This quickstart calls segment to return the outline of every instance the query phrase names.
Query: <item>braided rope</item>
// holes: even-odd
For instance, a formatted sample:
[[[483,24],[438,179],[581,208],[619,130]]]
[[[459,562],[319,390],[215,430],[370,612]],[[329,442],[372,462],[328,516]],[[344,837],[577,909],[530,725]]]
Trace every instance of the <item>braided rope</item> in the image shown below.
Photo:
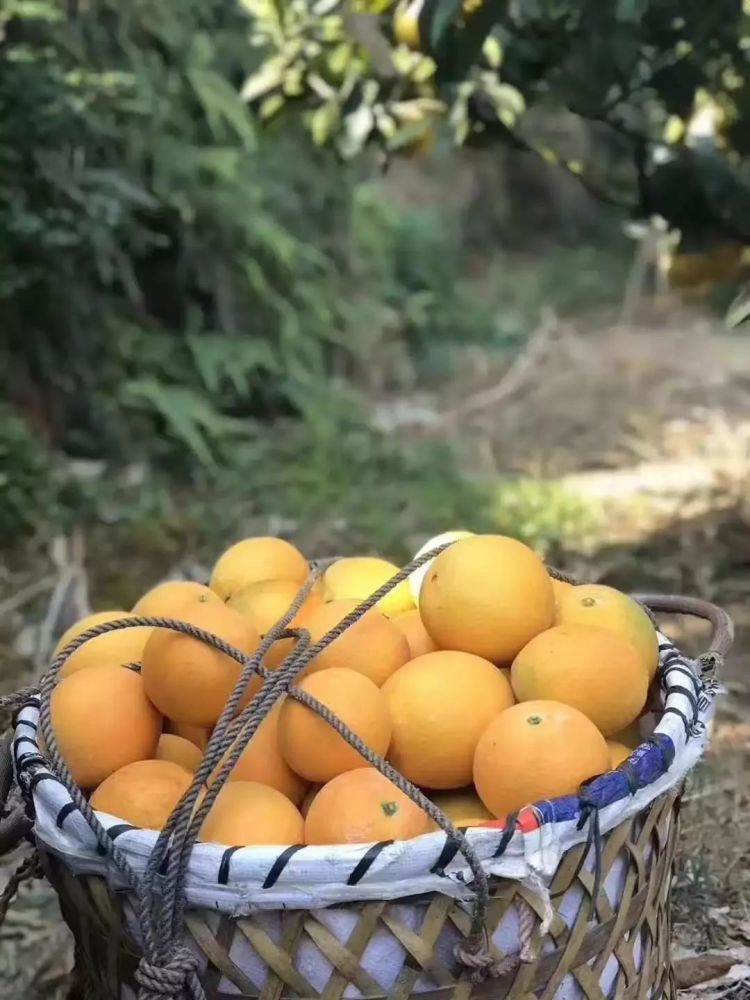
[[[27,686],[16,691],[4,695],[0,695],[0,734],[4,732],[10,723],[12,715],[26,704],[30,697],[35,696],[38,692],[38,687],[34,686]]]

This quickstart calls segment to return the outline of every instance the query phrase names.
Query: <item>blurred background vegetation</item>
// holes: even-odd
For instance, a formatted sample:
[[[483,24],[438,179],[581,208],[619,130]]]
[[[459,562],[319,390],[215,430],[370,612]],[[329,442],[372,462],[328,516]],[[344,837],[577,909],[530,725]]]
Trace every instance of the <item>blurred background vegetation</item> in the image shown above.
[[[418,4],[418,23],[436,60],[398,44],[392,33],[393,3],[361,4],[357,17],[379,11],[390,61],[384,73],[336,2],[89,2],[78,0],[3,0],[0,15],[0,535],[27,545],[80,523],[157,526],[199,548],[253,520],[276,519],[324,546],[380,545],[404,557],[415,535],[460,522],[499,524],[550,547],[579,519],[578,504],[556,485],[527,481],[534,469],[478,462],[434,411],[447,381],[483,366],[500,377],[524,353],[545,309],[563,318],[622,302],[636,244],[623,235],[628,222],[648,233],[654,215],[667,220],[661,232],[730,254],[720,278],[735,279],[748,220],[742,158],[748,141],[747,13],[741,1],[706,5],[625,0],[613,5],[561,0],[504,5],[489,49],[472,13],[457,36],[444,35],[457,3]],[[720,137],[704,149],[688,127],[709,92]],[[433,394],[430,412],[393,423],[394,399],[415,401],[423,390]]]

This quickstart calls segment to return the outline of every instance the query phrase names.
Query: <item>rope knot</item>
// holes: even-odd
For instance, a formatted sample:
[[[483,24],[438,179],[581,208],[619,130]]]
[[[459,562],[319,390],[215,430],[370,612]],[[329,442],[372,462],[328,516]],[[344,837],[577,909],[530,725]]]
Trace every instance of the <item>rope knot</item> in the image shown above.
[[[189,981],[196,972],[197,960],[187,948],[178,947],[165,963],[153,963],[144,957],[140,961],[134,977],[139,989],[139,1000],[177,1000],[187,988]]]
[[[709,650],[698,657],[697,661],[701,670],[701,675],[703,679],[712,679],[722,669],[724,662],[724,657],[720,652],[713,650]]]

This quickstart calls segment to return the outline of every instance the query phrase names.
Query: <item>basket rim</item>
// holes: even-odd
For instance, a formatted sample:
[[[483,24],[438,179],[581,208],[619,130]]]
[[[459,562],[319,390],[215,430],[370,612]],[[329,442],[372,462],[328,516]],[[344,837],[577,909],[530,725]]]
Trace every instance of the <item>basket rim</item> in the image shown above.
[[[660,660],[659,675],[663,706],[654,735],[640,745],[620,767],[592,780],[585,788],[585,796],[571,795],[536,803],[520,810],[511,833],[507,823],[497,820],[463,830],[490,875],[525,878],[532,869],[550,873],[562,852],[586,839],[585,820],[593,808],[604,833],[678,784],[700,757],[718,685],[702,677],[696,663],[683,655],[671,641],[659,633]],[[405,842],[327,846],[233,847],[202,843],[194,845],[187,878],[197,898],[213,893],[220,899],[236,893],[238,883],[251,886],[253,899],[275,900],[289,893],[298,904],[316,892],[342,901],[391,895],[394,882],[413,884],[413,892],[439,890],[458,897],[467,893],[466,870],[456,843],[441,830]],[[49,770],[36,742],[37,706],[32,698],[17,714],[13,752],[16,771],[29,806],[36,814],[35,835],[48,849],[69,859],[77,867],[116,872],[97,852],[94,837],[59,779]],[[137,871],[143,869],[158,834],[124,823],[120,818],[97,814]],[[302,876],[308,891],[298,889]]]

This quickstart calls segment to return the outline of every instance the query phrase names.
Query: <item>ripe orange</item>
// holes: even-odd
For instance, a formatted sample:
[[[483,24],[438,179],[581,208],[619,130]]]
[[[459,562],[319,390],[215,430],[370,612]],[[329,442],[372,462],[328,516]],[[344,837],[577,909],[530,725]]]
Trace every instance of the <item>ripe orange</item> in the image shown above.
[[[455,542],[461,538],[469,537],[474,533],[464,530],[450,530],[439,534],[427,540],[414,555],[413,559],[419,558],[444,545]],[[409,575],[409,586],[415,606],[419,604],[419,597],[423,581],[430,569],[435,557],[424,562]]]
[[[309,781],[323,783],[341,773],[363,767],[365,760],[315,711],[288,696],[282,705],[279,722],[280,747],[285,760],[294,771]],[[386,754],[391,736],[391,721],[386,701],[380,689],[366,677],[352,670],[333,668],[314,673],[302,679],[297,686],[324,705],[360,737],[369,748],[381,755]]]
[[[304,557],[294,545],[282,539],[274,537],[254,537],[245,539],[233,545],[220,556],[211,574],[210,587],[224,600],[229,599],[235,592],[252,583],[270,579],[290,580],[301,585],[308,576],[309,566]]]
[[[206,586],[196,582],[185,580],[173,580],[160,583],[140,597],[132,609],[132,614],[144,617],[172,617],[177,610],[183,608],[193,602],[210,603],[218,604],[221,600],[216,593]]]
[[[57,656],[72,640],[85,631],[97,625],[116,620],[130,617],[130,613],[124,610],[107,610],[88,614],[71,625],[60,637],[51,655],[53,661]]]
[[[211,729],[206,727],[195,726],[183,723],[179,723],[165,717],[164,722],[164,732],[179,736],[194,744],[200,751],[205,751],[211,733]]]
[[[195,773],[202,760],[202,753],[195,744],[180,736],[168,733],[163,733],[159,739],[154,759],[169,761],[178,765],[191,773]]]
[[[573,585],[564,581],[559,580],[553,577],[550,577],[553,590],[555,605],[555,623],[559,623],[559,616],[560,606],[563,599],[568,592],[573,589]]]
[[[613,631],[584,625],[561,625],[552,628],[531,640],[515,659],[511,671],[511,682],[518,701],[542,699],[560,701],[578,709],[588,716],[606,737],[632,723],[645,704],[648,686],[648,674],[637,652],[629,641]]]
[[[419,607],[423,622],[429,634],[441,649],[453,649],[475,654],[501,665],[508,665],[529,640],[552,625],[554,614],[554,595],[551,582],[542,560],[530,548],[514,539],[498,535],[477,535],[460,539],[436,557],[422,585]]]
[[[192,784],[193,774],[169,760],[141,760],[122,767],[109,776],[94,792],[89,801],[93,808],[122,819],[138,827],[157,830],[162,829],[178,802]]]
[[[474,760],[474,783],[481,799],[494,816],[502,818],[526,805],[544,799],[575,793],[581,784],[599,774],[609,770],[609,752],[604,738],[591,721],[577,709],[554,701],[538,700],[515,705],[496,716],[479,739]]]
[[[659,658],[658,638],[654,627],[647,613],[635,600],[614,588],[602,585],[581,585],[571,588],[564,596],[559,605],[558,623],[565,625],[590,625],[613,630],[630,641],[637,650],[640,659],[651,680],[656,675]]]
[[[632,748],[612,739],[608,739],[607,742],[610,758],[610,765],[612,769],[616,768],[628,758],[633,752]]]
[[[144,650],[142,672],[146,693],[163,714],[176,721],[197,726],[211,726],[217,721],[242,671],[242,666],[232,658],[198,639],[172,630],[156,628]],[[260,636],[252,623],[237,612],[223,605],[196,602],[177,611],[175,616],[223,639],[246,654],[253,654],[260,641]],[[261,686],[257,677],[251,682],[246,699]]]
[[[460,788],[470,783],[475,749],[482,732],[495,716],[514,702],[512,690],[505,674],[488,661],[467,652],[439,651],[421,656],[402,667],[382,688],[393,723],[393,731],[388,756],[394,767],[413,783],[427,788],[444,789]]]
[[[392,619],[393,624],[401,631],[408,643],[411,659],[438,650],[436,645],[425,628],[418,609],[413,610],[396,616]]]
[[[388,840],[407,840],[430,831],[429,816],[390,781],[374,768],[364,767],[343,773],[334,778],[321,788],[310,805],[305,821],[305,844],[371,843]]]
[[[222,788],[202,825],[198,840],[233,846],[268,845],[291,845],[304,843],[304,821],[297,808],[279,791],[269,786],[253,782],[230,782]]]
[[[161,729],[161,717],[146,696],[141,676],[135,672],[119,666],[102,666],[98,670],[77,672],[59,682],[52,692],[51,703],[52,726],[62,756],[76,782],[84,789],[92,789],[115,771],[127,764],[154,757]]]
[[[271,786],[279,791],[297,806],[301,803],[308,789],[308,783],[290,768],[281,754],[279,743],[279,721],[282,702],[277,702],[258,728],[242,753],[236,765],[230,773],[228,780],[233,781],[255,782]]]
[[[465,827],[475,825],[479,825],[495,818],[480,799],[474,787],[470,786],[467,788],[445,792],[434,792],[429,795],[432,802],[457,826]],[[431,820],[431,829],[436,830],[441,829],[440,825]]]
[[[264,637],[291,607],[300,589],[300,583],[290,580],[266,580],[250,584],[235,592],[228,600],[227,605],[250,619]],[[271,669],[278,667],[294,648],[296,642],[290,638],[277,640],[266,655],[264,665]],[[307,597],[301,609],[293,619],[289,627],[294,628],[303,626],[305,615],[321,606],[322,602],[318,593],[314,589]]]
[[[79,671],[106,666],[122,666],[132,663],[141,663],[145,646],[153,631],[150,627],[124,627],[88,640],[74,651],[64,664],[58,675],[60,679],[67,677]]]
[[[401,630],[381,613],[373,609],[349,627],[325,649],[309,663],[305,670],[307,674],[332,668],[343,668],[358,672],[380,686],[409,659],[409,645]],[[358,601],[341,600],[322,605],[305,616],[303,626],[309,630],[313,645],[338,624],[346,615],[357,607]]]
[[[339,559],[327,568],[322,578],[323,600],[327,601],[353,600],[359,603],[364,601],[399,572],[400,567],[389,561],[374,557],[352,557]],[[413,609],[415,605],[409,586],[408,579],[405,579],[379,601],[376,608],[388,617]]]

